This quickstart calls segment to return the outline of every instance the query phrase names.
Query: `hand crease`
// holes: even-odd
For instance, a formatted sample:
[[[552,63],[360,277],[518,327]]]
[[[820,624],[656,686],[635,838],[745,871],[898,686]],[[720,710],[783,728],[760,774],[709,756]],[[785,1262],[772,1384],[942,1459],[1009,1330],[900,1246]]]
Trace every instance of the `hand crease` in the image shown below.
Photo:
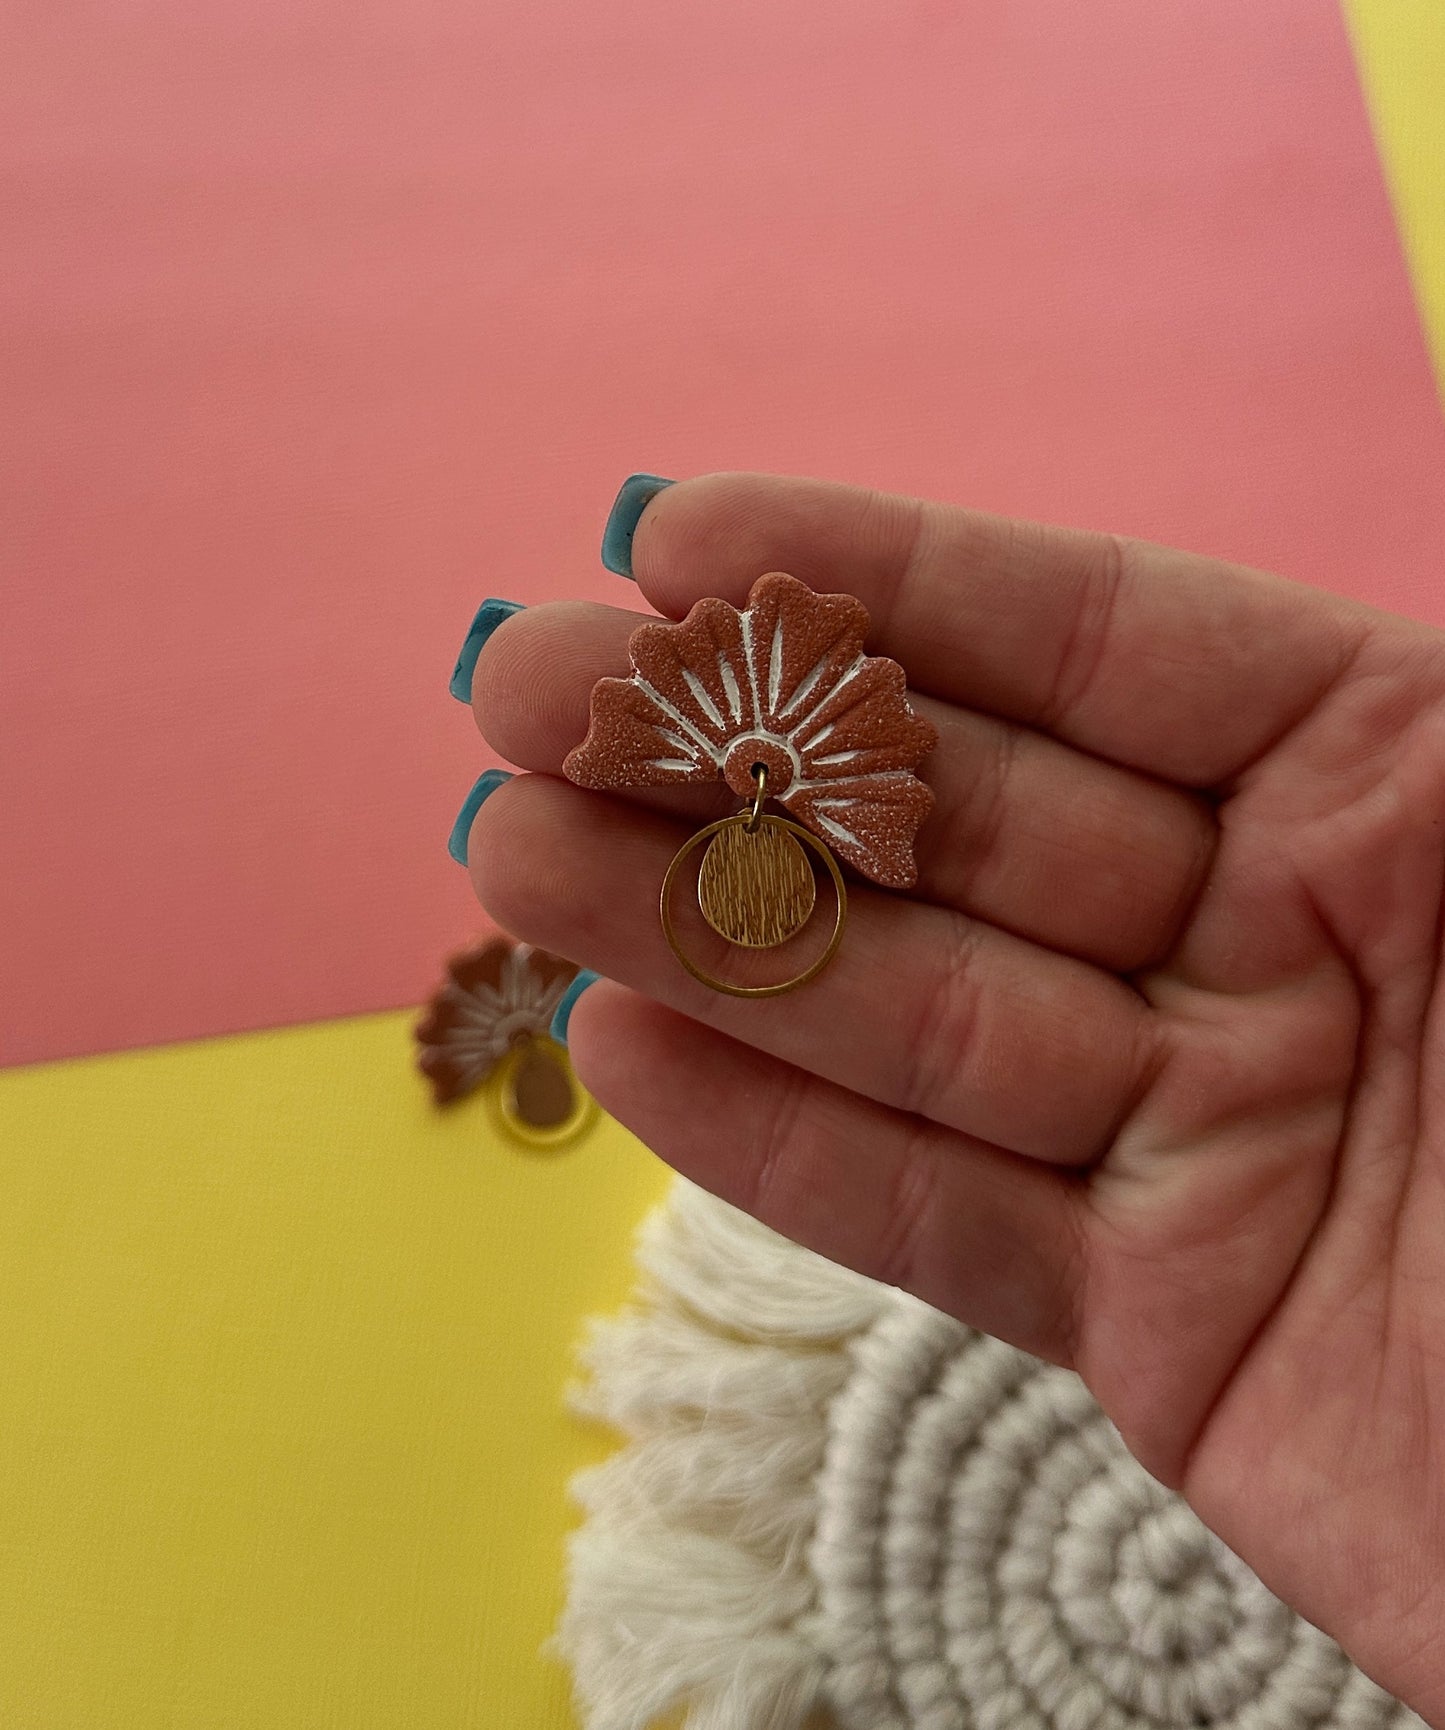
[[[1373,634],[1368,622],[1362,622],[1357,632],[1350,633],[1341,619],[1341,648],[1339,661],[1296,713],[1279,726],[1273,735],[1232,772],[1227,783],[1215,789],[1219,796],[1226,800],[1236,795],[1253,771],[1284,747],[1295,734],[1304,727],[1349,679],[1373,638]]]
[[[906,1048],[909,1058],[900,1108],[938,1122],[939,1102],[956,1076],[978,1020],[979,996],[970,979],[970,963],[978,949],[984,929],[980,923],[960,917],[948,920],[952,940],[940,961],[931,989],[925,992]],[[966,1008],[959,1009],[957,993],[964,991]]]
[[[1329,946],[1350,975],[1361,1007],[1341,1127],[1330,1163],[1329,1181],[1310,1230],[1304,1235],[1287,1276],[1274,1297],[1241,1344],[1233,1362],[1201,1414],[1194,1435],[1182,1454],[1178,1481],[1186,1493],[1192,1466],[1211,1424],[1263,1334],[1285,1306],[1302,1273],[1325,1222],[1329,1219],[1338,1194],[1344,1153],[1362,1079],[1362,1060],[1368,1022],[1368,1005],[1372,991],[1351,954],[1320,907],[1307,883],[1298,884]]]
[[[1100,563],[1087,578],[1052,679],[1049,695],[1043,700],[1034,724],[1054,733],[1069,714],[1076,710],[1091,686],[1104,659],[1121,590],[1126,580],[1126,557],[1122,538],[1116,535],[1103,536]]]
[[[766,1117],[768,1132],[762,1158],[753,1174],[751,1199],[745,1210],[764,1220],[773,1212],[768,1200],[774,1189],[801,1116],[804,1103],[816,1084],[816,1078],[803,1069],[793,1069],[789,1076],[778,1109]]]
[[[971,894],[981,872],[997,852],[1008,811],[1007,789],[1023,735],[1021,730],[1001,726],[993,753],[987,789],[987,801],[980,817],[975,820],[966,801],[953,812],[954,825],[964,836],[949,850],[963,859],[962,880],[955,894],[961,897]]]
[[[927,1234],[926,1228],[935,1209],[938,1187],[938,1162],[923,1145],[931,1127],[915,1121],[902,1151],[899,1174],[888,1210],[888,1225],[880,1244],[879,1277],[884,1283],[913,1290],[920,1247]]]
[[[899,577],[882,595],[881,606],[878,596],[870,599],[870,624],[869,637],[872,644],[886,643],[893,634],[897,609],[900,599],[913,586],[916,566],[923,554],[929,509],[927,501],[915,501],[915,518],[912,538]],[[893,501],[896,495],[879,495]]]

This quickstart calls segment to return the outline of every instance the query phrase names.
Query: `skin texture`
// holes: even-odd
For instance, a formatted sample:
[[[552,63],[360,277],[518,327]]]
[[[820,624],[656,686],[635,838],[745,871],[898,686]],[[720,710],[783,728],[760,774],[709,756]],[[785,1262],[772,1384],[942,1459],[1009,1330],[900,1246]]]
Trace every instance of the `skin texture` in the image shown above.
[[[960,508],[811,480],[720,473],[669,487],[643,513],[632,554],[642,598],[673,619],[706,594],[741,605],[752,580],[772,568],[862,599],[874,622],[867,648],[897,659],[941,743],[921,769],[938,803],[919,836],[919,887],[905,896],[852,884],[850,929],[834,965],[796,995],[757,1003],[710,994],[679,969],[659,933],[655,895],[669,858],[698,823],[738,808],[730,795],[605,797],[558,779],[564,754],[585,735],[592,682],[625,671],[634,612],[569,602],[516,614],[486,644],[474,684],[474,712],[487,742],[524,772],[485,803],[470,836],[470,869],[481,903],[506,930],[606,975],[577,1005],[569,1036],[580,1076],[602,1105],[679,1171],[797,1240],[1083,1376],[1134,1452],[1281,1595],[1433,1724],[1445,1725],[1445,1010],[1440,984],[1445,863],[1445,633],[1279,579],[1138,542],[987,517]]]

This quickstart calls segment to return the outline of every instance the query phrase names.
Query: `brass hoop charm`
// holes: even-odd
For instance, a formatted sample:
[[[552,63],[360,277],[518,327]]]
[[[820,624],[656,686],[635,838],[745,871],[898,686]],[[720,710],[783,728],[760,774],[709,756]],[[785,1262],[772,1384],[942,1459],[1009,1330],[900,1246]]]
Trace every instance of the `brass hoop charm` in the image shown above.
[[[660,917],[664,936],[675,956],[690,975],[709,988],[733,996],[745,998],[765,998],[784,994],[813,980],[832,959],[841,942],[846,922],[847,897],[844,879],[829,849],[814,835],[791,820],[760,812],[766,779],[760,778],[758,795],[751,810],[718,821],[694,834],[671,860],[660,891]],[[701,968],[684,952],[676,933],[671,910],[671,894],[678,875],[691,854],[724,830],[741,826],[750,834],[760,827],[776,828],[804,845],[825,864],[833,885],[836,903],[834,927],[825,949],[800,975],[774,985],[740,986],[723,981]]]
[[[551,1039],[539,1036],[518,1041],[507,1055],[495,1075],[491,1103],[495,1115],[508,1135],[539,1150],[557,1149],[570,1143],[585,1131],[596,1115],[597,1105],[575,1080],[566,1050]],[[538,1119],[535,1100],[527,1102],[522,1095],[533,1091],[528,1085],[528,1069],[544,1064],[557,1072],[553,1080],[562,1080],[571,1093],[567,1110],[543,1122]]]

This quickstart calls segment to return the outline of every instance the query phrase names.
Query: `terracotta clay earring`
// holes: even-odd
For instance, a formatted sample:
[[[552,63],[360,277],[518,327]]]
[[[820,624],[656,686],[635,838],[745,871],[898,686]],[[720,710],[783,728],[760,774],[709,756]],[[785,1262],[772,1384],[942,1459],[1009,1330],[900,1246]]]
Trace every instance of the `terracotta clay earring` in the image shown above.
[[[722,782],[746,803],[740,811],[698,831],[675,856],[660,888],[663,933],[684,968],[714,990],[745,997],[765,997],[794,989],[816,976],[836,953],[846,923],[847,897],[839,859],[880,886],[907,888],[915,883],[914,834],[933,806],[933,794],[913,771],[937,741],[936,730],[909,708],[903,671],[894,661],[862,652],[870,616],[851,595],[816,593],[788,574],[772,571],[754,583],[742,612],[718,598],[699,601],[681,623],[644,623],[630,637],[631,676],[599,680],[592,693],[589,735],[566,759],[563,772],[580,787],[606,791]],[[798,973],[771,983],[735,983],[699,964],[680,941],[675,890],[702,848],[696,896],[705,923],[730,943],[746,949],[775,949],[802,932],[816,912],[820,869],[833,897],[833,925],[826,944]],[[765,810],[771,800],[786,816]]]
[[[445,981],[433,996],[415,1028],[419,1068],[430,1080],[436,1101],[442,1105],[469,1094],[497,1075],[500,1082],[491,1105],[502,1129],[531,1147],[558,1148],[582,1133],[596,1113],[595,1104],[575,1080],[566,1051],[549,1036],[553,1017],[578,967],[544,951],[497,936],[451,958]]]

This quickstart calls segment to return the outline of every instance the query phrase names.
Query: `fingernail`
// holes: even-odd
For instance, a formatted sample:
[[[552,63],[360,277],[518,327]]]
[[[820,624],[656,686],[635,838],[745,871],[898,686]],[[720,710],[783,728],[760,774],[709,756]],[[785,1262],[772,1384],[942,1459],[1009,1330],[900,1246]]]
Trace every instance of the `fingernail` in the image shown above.
[[[568,1028],[572,1012],[582,993],[599,979],[599,974],[582,968],[571,982],[559,1003],[550,1025],[550,1037],[565,1047],[567,1043]]]
[[[486,799],[513,776],[511,772],[492,768],[482,774],[471,789],[452,828],[448,844],[449,855],[458,863],[464,866],[468,864],[468,845],[470,832],[477,814]]]
[[[622,485],[605,525],[601,553],[602,562],[609,571],[632,579],[632,542],[638,523],[647,504],[662,490],[675,483],[668,479],[648,474],[632,474]]]
[[[502,622],[523,609],[523,604],[497,598],[489,598],[484,601],[474,617],[459,655],[449,683],[450,694],[464,702],[471,702],[473,675],[482,647]]]

